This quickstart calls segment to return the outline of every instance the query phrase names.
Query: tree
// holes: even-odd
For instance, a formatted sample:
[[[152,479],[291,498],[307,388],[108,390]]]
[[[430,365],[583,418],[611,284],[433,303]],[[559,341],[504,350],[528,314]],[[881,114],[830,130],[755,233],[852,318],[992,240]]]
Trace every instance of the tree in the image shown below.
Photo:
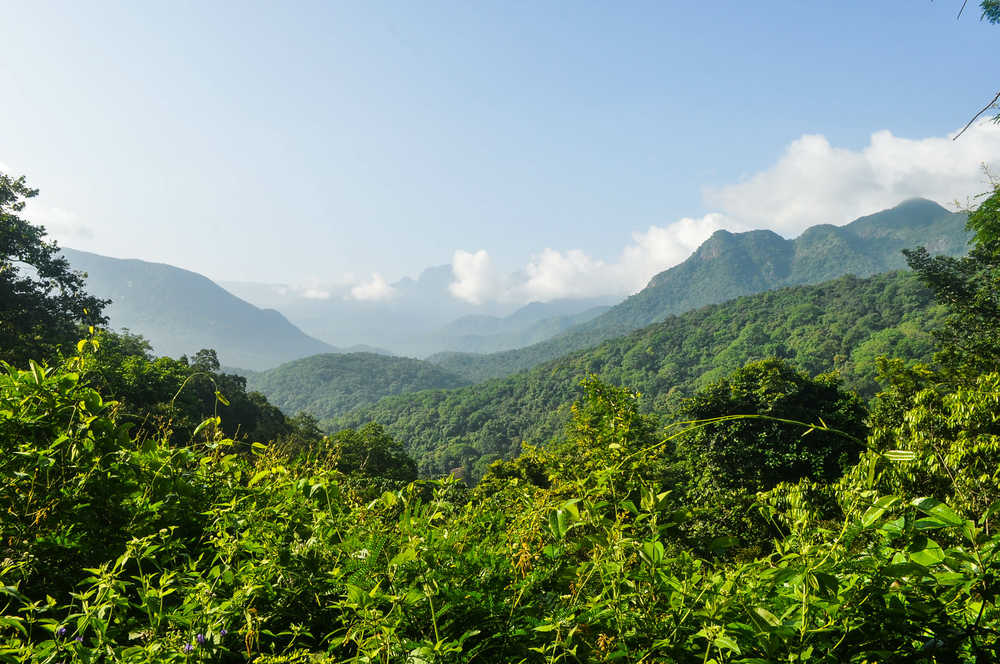
[[[334,453],[339,457],[337,468],[346,474],[351,474],[409,482],[416,479],[416,463],[406,452],[401,444],[389,436],[381,425],[372,422],[367,424],[359,430],[345,429],[333,435],[332,440]]]
[[[842,392],[838,378],[829,374],[812,378],[778,359],[769,359],[750,364],[702,390],[684,403],[679,416],[685,421],[701,421],[730,416],[751,416],[709,423],[680,438],[677,448],[698,485],[708,496],[719,490],[758,491],[769,489],[781,482],[793,482],[803,479],[830,481],[840,476],[844,468],[855,460],[864,446],[866,409],[857,395]],[[798,423],[826,425],[827,429],[808,430]]]
[[[38,191],[27,186],[24,176],[15,178],[0,172],[0,360],[22,365],[29,359],[49,359],[80,338],[80,326],[104,324],[108,321],[102,313],[109,301],[88,295],[84,288],[85,275],[71,269],[66,259],[60,256],[55,242],[45,242],[45,228],[31,224],[20,216],[28,200],[36,196]]]
[[[904,251],[909,265],[934,294],[936,299],[948,308],[949,314],[943,326],[934,332],[940,346],[935,358],[949,374],[960,382],[987,372],[1000,370],[1000,185],[996,185],[992,194],[969,216],[967,228],[974,233],[970,253],[964,258],[932,256],[923,248]]]

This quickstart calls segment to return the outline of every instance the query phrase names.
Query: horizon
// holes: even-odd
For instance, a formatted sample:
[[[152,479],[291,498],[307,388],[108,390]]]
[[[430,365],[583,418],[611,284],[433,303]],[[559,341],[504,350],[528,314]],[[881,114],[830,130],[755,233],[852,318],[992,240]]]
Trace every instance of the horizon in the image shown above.
[[[246,294],[232,291],[231,287],[237,286],[270,288],[275,295],[300,300],[323,300],[364,301],[351,297],[350,286],[341,285],[339,293],[335,288],[338,284],[298,284],[286,282],[267,282],[247,280],[214,279],[200,272],[160,261],[151,261],[138,258],[108,256],[98,252],[84,250],[60,244],[58,248],[95,255],[116,260],[133,261],[188,271],[208,279],[231,294],[261,309],[272,309],[281,312],[277,305],[259,304]],[[633,292],[595,296],[586,294],[561,298],[540,299],[523,301],[495,301],[479,304],[491,304],[493,311],[502,313],[466,314],[462,317],[477,315],[496,316],[502,317],[534,304],[543,304],[560,300],[586,300],[607,299],[621,301],[642,290],[648,285],[648,281]],[[941,203],[925,197],[916,196],[903,199],[894,205],[861,215],[842,224],[832,224],[838,226],[844,226],[869,216],[897,208],[913,201],[923,201],[932,203],[950,212],[956,211]],[[428,274],[438,270],[449,269],[454,279],[454,264],[427,265],[416,274],[403,276],[389,285],[395,287],[408,283],[415,283]],[[727,232],[735,235],[762,230],[774,232],[785,240],[794,240],[814,226],[809,226],[789,236],[767,228],[748,228],[733,230],[722,228],[713,231],[709,238],[720,232]],[[651,276],[650,280],[660,273],[682,263],[695,254],[701,243],[680,260]],[[373,302],[392,302],[393,297]],[[448,293],[452,298],[462,300],[453,293]]]
[[[990,55],[990,28],[970,14],[958,20],[946,2],[916,6],[899,0],[874,6],[802,7],[789,2],[760,7],[667,8],[648,2],[624,9],[583,2],[570,14],[557,7],[436,2],[417,8],[377,2],[361,7],[320,3],[289,7],[176,4],[169,8],[108,6],[93,12],[64,1],[13,7],[0,35],[13,54],[0,73],[11,102],[0,108],[3,126],[18,128],[0,141],[0,167],[42,191],[28,212],[61,245],[103,255],[173,265],[222,282],[286,284],[321,295],[335,286],[359,301],[392,298],[392,285],[434,266],[452,265],[454,297],[473,304],[626,295],[685,258],[716,230],[770,229],[789,239],[815,223],[842,224],[918,195],[948,206],[988,189],[981,167],[1000,164],[1000,126],[982,118],[958,141],[950,140],[988,95],[974,64]]]

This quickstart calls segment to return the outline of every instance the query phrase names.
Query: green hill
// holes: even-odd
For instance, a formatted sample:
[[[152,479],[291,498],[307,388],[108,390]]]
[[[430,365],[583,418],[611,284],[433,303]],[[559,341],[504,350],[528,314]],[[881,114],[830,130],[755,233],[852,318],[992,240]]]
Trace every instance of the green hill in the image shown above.
[[[336,417],[352,409],[374,403],[383,397],[421,390],[457,388],[468,384],[467,380],[444,370],[431,363],[415,359],[366,353],[322,354],[299,359],[266,371],[249,373],[247,377],[248,388],[262,393],[273,404],[289,415],[303,411],[321,419]]]
[[[786,240],[772,231],[760,230],[743,233],[716,232],[682,263],[656,275],[643,290],[590,321],[581,324],[552,339],[521,349],[485,355],[462,353],[441,353],[428,359],[475,382],[506,375],[633,331],[678,313],[741,296],[787,286],[820,283],[847,274],[864,277],[906,267],[900,250],[923,245],[934,254],[959,255],[966,253],[969,234],[964,228],[966,215],[951,212],[931,201],[915,198],[892,208],[854,221],[844,226],[822,225],[809,228],[795,240]]]
[[[748,362],[771,356],[785,358],[812,374],[838,369],[848,386],[870,395],[874,390],[874,358],[883,353],[910,359],[928,358],[931,352],[929,333],[939,315],[928,294],[908,271],[861,279],[849,275],[820,285],[791,287],[743,297],[678,315],[585,351],[579,351],[524,372],[456,390],[425,391],[389,398],[325,423],[326,428],[357,427],[371,420],[383,424],[392,436],[405,443],[425,474],[440,474],[460,465],[468,466],[472,477],[477,477],[492,460],[517,455],[522,442],[543,443],[564,427],[581,378],[593,372],[607,381],[636,388],[643,394],[643,406],[654,412],[667,412],[673,401]]]
[[[340,350],[303,333],[276,310],[258,308],[238,298],[200,274],[163,264],[112,258],[62,247],[62,252],[74,269],[87,273],[87,291],[95,295],[113,300],[107,311],[112,328],[126,328],[147,338],[157,354],[171,356],[191,355],[204,348],[215,349],[222,364],[256,370],[269,368],[298,357]]]

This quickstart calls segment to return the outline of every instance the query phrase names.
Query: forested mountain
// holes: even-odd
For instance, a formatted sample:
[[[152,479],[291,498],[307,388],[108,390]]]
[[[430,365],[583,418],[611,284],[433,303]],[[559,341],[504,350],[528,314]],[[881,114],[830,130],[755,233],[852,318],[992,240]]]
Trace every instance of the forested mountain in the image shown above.
[[[289,416],[303,411],[318,418],[333,418],[355,408],[374,403],[383,397],[421,390],[440,388],[445,389],[467,385],[468,381],[431,363],[415,359],[364,353],[322,354],[299,359],[266,371],[250,373],[247,377],[247,387],[265,395],[269,402],[277,406]]]
[[[901,250],[923,245],[933,254],[960,255],[966,252],[969,235],[964,227],[966,215],[951,212],[931,201],[915,198],[892,208],[854,221],[844,226],[822,225],[811,227],[795,240],[786,240],[772,231],[760,230],[742,233],[716,232],[682,263],[656,275],[643,290],[594,319],[549,340],[525,348],[482,356],[458,353],[441,353],[429,359],[474,381],[506,375],[629,332],[677,313],[737,297],[780,287],[821,282],[846,274],[864,277],[906,267]]]
[[[373,420],[384,425],[389,433],[406,444],[424,473],[436,474],[464,464],[476,477],[495,459],[516,455],[523,441],[540,444],[562,429],[569,418],[569,405],[579,396],[579,379],[592,373],[609,382],[633,387],[643,394],[643,406],[653,412],[666,412],[676,399],[754,360],[770,357],[784,358],[811,374],[838,369],[848,386],[870,395],[874,390],[875,357],[884,353],[907,359],[928,358],[932,349],[929,331],[939,315],[927,292],[908,271],[860,279],[849,275],[820,285],[791,287],[743,297],[678,315],[585,351],[579,351],[521,373],[456,390],[436,390],[391,397],[324,424],[327,428],[356,427]]]
[[[106,311],[112,328],[126,328],[147,338],[157,354],[172,356],[191,355],[205,348],[215,349],[223,365],[252,369],[267,369],[296,358],[321,353],[337,352],[337,348],[309,336],[293,325],[280,312],[256,307],[238,298],[200,274],[168,265],[135,260],[117,259],[62,247],[62,252],[74,269],[87,273],[86,288],[92,294],[113,301]]]

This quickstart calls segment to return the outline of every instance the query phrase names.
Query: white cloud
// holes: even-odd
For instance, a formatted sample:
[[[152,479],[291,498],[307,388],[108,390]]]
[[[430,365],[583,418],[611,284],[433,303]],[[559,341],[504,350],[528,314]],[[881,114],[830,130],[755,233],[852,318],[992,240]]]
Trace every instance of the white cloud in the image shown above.
[[[495,268],[486,250],[474,252],[456,251],[453,260],[454,280],[449,288],[455,297],[477,304],[492,300],[515,302],[546,301],[555,299],[631,294],[643,288],[653,275],[683,260],[717,229],[734,226],[720,215],[710,214],[698,219],[684,218],[665,227],[650,226],[645,232],[633,232],[632,243],[624,248],[618,260],[611,262],[595,259],[579,249],[560,251],[548,248],[533,257],[521,272],[503,278]]]
[[[350,289],[350,297],[356,300],[363,301],[377,301],[389,299],[394,295],[395,290],[379,273],[373,273],[369,280],[358,284]]]
[[[493,264],[491,259],[485,250],[480,250],[473,253],[457,249],[453,254],[452,269],[454,280],[449,286],[450,293],[457,298],[475,304],[480,304],[486,301],[507,299],[504,296],[504,280]]]
[[[72,244],[76,241],[92,239],[95,234],[92,227],[80,221],[79,216],[73,211],[58,207],[49,207],[30,201],[24,210],[23,217],[33,224],[43,226],[49,239],[53,239],[60,243],[67,243]]]
[[[615,262],[599,261],[580,249],[561,250],[547,248],[532,257],[521,271],[509,276],[500,275],[486,250],[454,252],[452,295],[476,304],[492,300],[523,303],[534,300],[631,294],[643,288],[652,276],[683,261],[712,233],[720,228],[736,231],[765,228],[793,238],[810,226],[823,223],[842,224],[896,205],[908,198],[925,197],[944,205],[969,203],[972,197],[988,189],[982,166],[1000,170],[1000,126],[983,118],[955,142],[951,136],[910,139],[898,137],[887,131],[874,132],[865,148],[858,150],[834,147],[823,135],[805,135],[792,142],[773,166],[734,184],[703,192],[707,207],[719,210],[699,218],[685,218],[663,226],[652,226],[643,232],[636,231]]]
[[[958,201],[964,204],[974,195],[987,189],[981,165],[1000,164],[1000,126],[985,118],[954,142],[950,136],[915,140],[898,137],[887,131],[872,133],[868,145],[859,151],[833,147],[823,135],[805,135],[791,143],[775,165],[739,183],[704,192],[707,203],[750,227],[772,229],[788,237],[794,237],[810,226],[823,223],[844,224],[856,218],[895,206],[906,198],[924,197],[945,205]]]
[[[328,290],[316,287],[307,287],[300,291],[301,298],[316,300],[325,300],[331,298],[331,292]]]

